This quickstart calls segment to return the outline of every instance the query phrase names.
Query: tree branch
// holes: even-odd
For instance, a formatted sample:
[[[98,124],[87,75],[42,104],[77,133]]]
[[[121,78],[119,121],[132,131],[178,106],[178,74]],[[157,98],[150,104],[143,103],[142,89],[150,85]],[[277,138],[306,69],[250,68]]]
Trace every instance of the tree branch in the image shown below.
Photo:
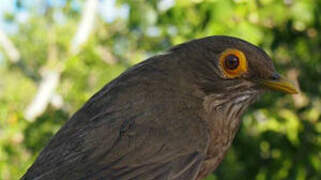
[[[56,69],[50,70],[45,68],[37,93],[35,97],[31,103],[26,109],[25,114],[25,118],[30,121],[32,121],[40,115],[45,111],[50,101],[55,104],[55,100],[59,97],[55,92],[60,80],[61,69]],[[71,55],[75,55],[80,51],[81,45],[85,43],[88,39],[93,29],[95,20],[97,7],[98,3],[98,0],[87,0],[84,6],[85,8],[80,22],[77,30],[74,37],[71,42],[70,51],[71,49]],[[49,49],[48,59],[49,63],[57,60],[57,55],[56,48],[52,49]]]

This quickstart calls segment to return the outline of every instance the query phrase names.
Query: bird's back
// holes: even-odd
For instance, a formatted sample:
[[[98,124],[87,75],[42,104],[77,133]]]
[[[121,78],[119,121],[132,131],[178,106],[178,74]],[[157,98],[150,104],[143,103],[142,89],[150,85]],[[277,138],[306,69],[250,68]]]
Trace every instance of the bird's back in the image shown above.
[[[180,83],[183,87],[185,82],[172,80],[173,73],[178,73],[180,71],[163,68],[168,63],[175,64],[175,58],[164,55],[153,58],[135,66],[107,85],[97,93],[77,112],[66,123],[51,140],[22,179],[129,179],[133,178],[144,179],[155,179],[159,177],[163,179],[180,179],[184,177],[192,178],[196,176],[208,145],[208,136],[206,126],[198,113],[200,112],[202,100],[192,94],[192,89],[182,89],[177,87]]]

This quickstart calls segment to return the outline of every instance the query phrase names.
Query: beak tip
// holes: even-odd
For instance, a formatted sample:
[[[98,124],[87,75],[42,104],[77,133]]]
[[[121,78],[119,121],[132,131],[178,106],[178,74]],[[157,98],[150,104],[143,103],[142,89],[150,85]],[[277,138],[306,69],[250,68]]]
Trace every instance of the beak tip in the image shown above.
[[[299,94],[300,92],[296,89],[295,89],[292,91],[288,93],[294,95],[296,94]]]
[[[294,92],[291,94],[300,94],[302,92],[298,89],[300,88],[295,87]]]
[[[300,93],[299,88],[296,87],[293,83],[288,80],[287,80],[282,77],[281,77],[276,80],[262,80],[261,83],[263,86],[263,87],[277,91],[289,94],[298,94]]]

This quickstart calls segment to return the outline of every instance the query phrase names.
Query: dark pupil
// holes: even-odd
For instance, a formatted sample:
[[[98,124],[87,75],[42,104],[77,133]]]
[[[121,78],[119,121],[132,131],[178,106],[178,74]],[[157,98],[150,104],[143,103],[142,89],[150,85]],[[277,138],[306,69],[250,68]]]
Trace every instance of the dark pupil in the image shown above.
[[[228,55],[225,59],[225,67],[231,70],[233,70],[237,68],[239,64],[239,58],[237,56],[233,55]]]

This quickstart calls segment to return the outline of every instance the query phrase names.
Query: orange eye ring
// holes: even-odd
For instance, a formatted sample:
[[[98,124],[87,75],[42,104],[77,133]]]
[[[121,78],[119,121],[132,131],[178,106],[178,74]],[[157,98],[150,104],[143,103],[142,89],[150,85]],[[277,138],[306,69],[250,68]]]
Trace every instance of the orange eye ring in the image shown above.
[[[219,64],[221,69],[226,77],[230,78],[234,78],[239,77],[246,72],[247,72],[247,61],[246,57],[243,52],[237,49],[227,49],[220,55],[219,60]]]

